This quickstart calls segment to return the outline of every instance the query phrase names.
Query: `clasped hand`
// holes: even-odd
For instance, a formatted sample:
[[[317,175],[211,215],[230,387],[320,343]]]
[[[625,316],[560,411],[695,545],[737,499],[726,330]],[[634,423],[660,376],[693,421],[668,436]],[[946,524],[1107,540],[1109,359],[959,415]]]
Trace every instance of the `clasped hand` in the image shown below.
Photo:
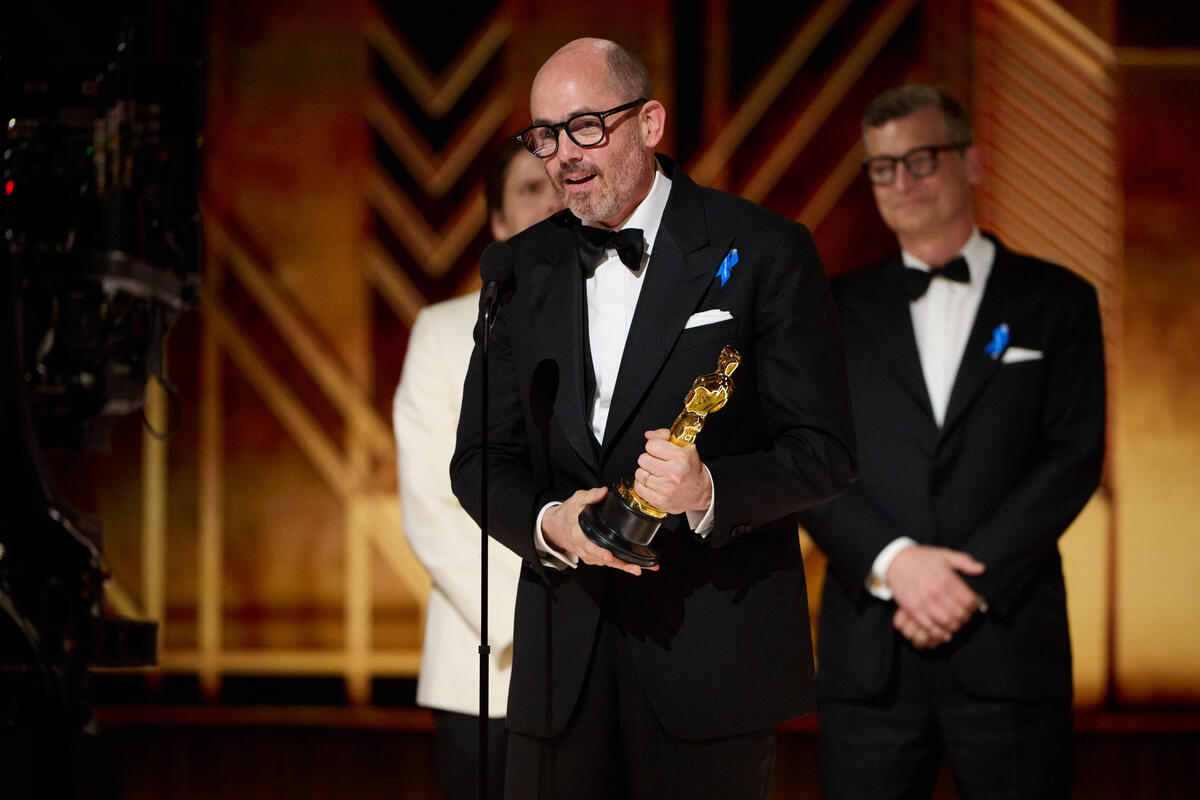
[[[922,545],[913,545],[900,550],[888,568],[886,578],[898,607],[893,617],[894,627],[918,649],[932,649],[948,642],[980,608],[980,599],[963,579],[962,574],[981,575],[986,567],[967,553],[946,548]]]

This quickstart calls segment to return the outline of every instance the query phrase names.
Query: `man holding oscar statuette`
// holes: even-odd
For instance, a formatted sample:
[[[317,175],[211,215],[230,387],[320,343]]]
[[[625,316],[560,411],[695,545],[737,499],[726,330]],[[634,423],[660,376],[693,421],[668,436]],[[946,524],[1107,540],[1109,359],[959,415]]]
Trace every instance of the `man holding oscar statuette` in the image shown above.
[[[856,470],[840,336],[821,262],[806,228],[746,201],[696,185],[670,159],[654,155],[667,119],[639,59],[612,42],[586,38],[566,44],[541,67],[531,88],[531,124],[520,138],[542,162],[568,208],[509,240],[515,266],[489,339],[489,532],[523,558],[517,601],[513,672],[507,719],[510,733],[506,796],[582,800],[618,797],[765,798],[770,788],[777,723],[814,710],[813,659],[795,512],[845,491]],[[480,519],[482,354],[477,331],[451,472],[455,492],[469,513]],[[620,557],[621,548],[582,530],[581,513],[606,517],[602,502],[623,480],[627,494],[664,515],[655,519],[650,556],[633,563]],[[675,434],[664,427],[682,415]]]

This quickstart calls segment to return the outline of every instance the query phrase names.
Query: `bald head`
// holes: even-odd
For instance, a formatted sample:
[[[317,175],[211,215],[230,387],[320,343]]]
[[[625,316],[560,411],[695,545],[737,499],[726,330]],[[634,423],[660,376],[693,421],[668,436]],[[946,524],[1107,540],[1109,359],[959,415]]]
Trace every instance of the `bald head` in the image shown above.
[[[562,70],[573,70],[577,68],[595,70],[594,74],[603,74],[608,85],[617,94],[631,98],[654,99],[653,91],[646,68],[640,59],[630,51],[613,41],[595,38],[580,38],[567,43],[552,55],[539,70],[534,80],[534,88],[543,77],[551,79]]]

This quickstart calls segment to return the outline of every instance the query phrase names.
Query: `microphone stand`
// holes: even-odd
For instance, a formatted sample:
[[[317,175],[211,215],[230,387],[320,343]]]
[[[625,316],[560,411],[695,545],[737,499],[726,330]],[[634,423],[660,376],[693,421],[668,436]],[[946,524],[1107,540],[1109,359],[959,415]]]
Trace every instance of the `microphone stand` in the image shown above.
[[[488,593],[489,503],[488,487],[489,479],[489,375],[490,333],[493,315],[497,305],[495,299],[484,303],[482,314],[481,418],[481,532],[480,585],[481,607],[481,639],[479,647],[479,698],[478,795],[481,800],[487,800],[488,790],[488,722],[489,658],[491,649],[488,643]]]
[[[513,257],[508,245],[502,242],[494,242],[485,249],[481,259],[480,272],[483,283],[480,306],[480,314],[482,325],[481,344],[481,417],[480,528],[481,538],[480,549],[481,641],[479,647],[479,692],[478,795],[481,800],[488,800],[488,715],[489,661],[490,649],[488,631],[489,473],[489,382],[490,336],[492,326],[501,302],[501,287],[512,273]]]

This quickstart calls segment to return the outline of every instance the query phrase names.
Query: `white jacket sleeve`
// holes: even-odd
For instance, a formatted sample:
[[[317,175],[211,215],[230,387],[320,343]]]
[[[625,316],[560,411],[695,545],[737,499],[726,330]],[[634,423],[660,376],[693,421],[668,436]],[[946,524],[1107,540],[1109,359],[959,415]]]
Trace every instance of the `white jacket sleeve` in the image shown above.
[[[448,470],[454,447],[464,377],[471,351],[475,311],[474,298],[466,297],[431,306],[420,313],[411,332],[401,377],[394,399],[393,420],[397,445],[399,490],[405,536],[422,565],[430,572],[434,583],[478,636],[481,626],[480,581],[480,530],[452,494]],[[489,540],[489,642],[495,653],[511,645],[516,588],[521,559],[495,540]]]

